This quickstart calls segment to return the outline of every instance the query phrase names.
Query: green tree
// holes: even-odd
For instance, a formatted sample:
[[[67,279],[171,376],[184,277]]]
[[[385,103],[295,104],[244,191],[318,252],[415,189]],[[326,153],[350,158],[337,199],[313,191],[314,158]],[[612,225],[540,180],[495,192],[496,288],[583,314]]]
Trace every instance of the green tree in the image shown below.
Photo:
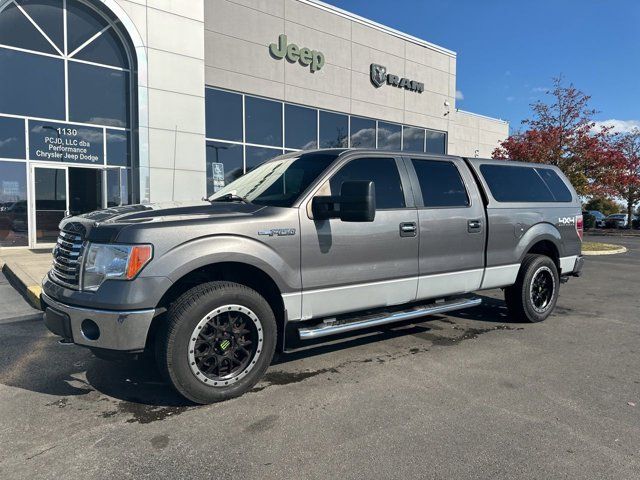
[[[609,214],[619,213],[621,207],[618,203],[611,199],[604,197],[593,197],[584,205],[584,209],[588,211],[593,210],[599,211],[605,215],[611,215]]]

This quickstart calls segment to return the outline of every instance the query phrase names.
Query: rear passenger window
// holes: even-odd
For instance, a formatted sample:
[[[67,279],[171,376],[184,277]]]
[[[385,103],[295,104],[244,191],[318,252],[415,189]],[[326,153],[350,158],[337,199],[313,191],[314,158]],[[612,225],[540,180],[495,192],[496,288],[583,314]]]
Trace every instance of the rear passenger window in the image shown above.
[[[330,179],[330,186],[332,195],[339,195],[343,181],[373,181],[375,184],[376,200],[376,209],[396,209],[405,207],[405,200],[401,181],[395,159],[391,158],[362,158],[351,161],[347,164]]]
[[[499,202],[554,202],[555,200],[551,192],[535,169],[531,167],[504,165],[495,165],[485,164],[479,168],[493,196]]]
[[[536,170],[550,189],[556,201],[561,202],[572,202],[572,194],[564,182],[557,173],[557,172],[549,168],[536,168]]]
[[[463,181],[457,168],[453,163],[446,161],[437,161],[417,159],[411,159],[418,178],[425,207],[465,207],[469,205],[469,199]]]

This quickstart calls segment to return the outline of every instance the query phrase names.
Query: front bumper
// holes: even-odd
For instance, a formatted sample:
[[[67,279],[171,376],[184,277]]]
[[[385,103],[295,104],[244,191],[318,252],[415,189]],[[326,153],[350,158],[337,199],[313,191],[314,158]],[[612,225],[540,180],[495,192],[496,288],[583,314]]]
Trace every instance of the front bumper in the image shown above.
[[[151,323],[155,315],[156,309],[128,311],[122,311],[100,310],[69,306],[61,303],[42,293],[42,307],[45,312],[44,319],[45,325],[53,333],[82,346],[113,350],[132,352],[138,352],[144,349]],[[95,327],[86,320],[93,322],[98,327],[97,338]]]

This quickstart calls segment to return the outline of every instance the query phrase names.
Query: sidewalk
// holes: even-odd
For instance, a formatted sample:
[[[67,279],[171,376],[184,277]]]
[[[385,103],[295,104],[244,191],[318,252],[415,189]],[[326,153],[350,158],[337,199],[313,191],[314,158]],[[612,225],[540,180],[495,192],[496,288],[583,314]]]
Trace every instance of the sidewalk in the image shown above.
[[[40,297],[42,280],[50,268],[52,259],[50,250],[6,249],[0,249],[0,267],[4,276],[18,292],[24,296],[32,307],[40,309]],[[5,302],[0,301],[0,306]]]

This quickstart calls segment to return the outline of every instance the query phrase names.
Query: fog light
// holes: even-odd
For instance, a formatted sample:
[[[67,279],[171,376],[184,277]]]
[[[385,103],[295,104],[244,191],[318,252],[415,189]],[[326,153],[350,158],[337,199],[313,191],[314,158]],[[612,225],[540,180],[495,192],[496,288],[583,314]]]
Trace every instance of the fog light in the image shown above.
[[[87,340],[94,341],[98,339],[100,335],[100,330],[97,324],[93,321],[89,319],[85,319],[81,325],[81,332]]]

